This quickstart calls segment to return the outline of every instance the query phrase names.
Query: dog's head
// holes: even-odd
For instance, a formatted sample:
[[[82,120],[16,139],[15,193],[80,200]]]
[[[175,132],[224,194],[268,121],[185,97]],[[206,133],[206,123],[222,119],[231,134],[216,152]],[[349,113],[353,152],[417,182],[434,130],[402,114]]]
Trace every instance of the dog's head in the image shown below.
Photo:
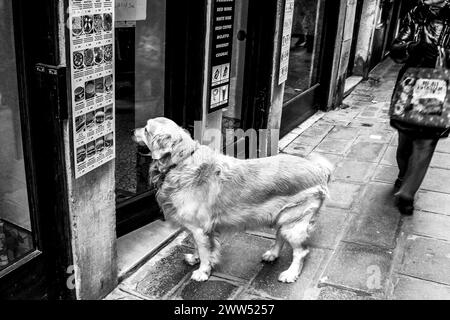
[[[188,132],[180,127],[170,119],[160,117],[148,120],[145,127],[136,129],[133,132],[132,137],[133,141],[143,148],[147,150],[148,155],[152,157],[153,160],[163,161],[168,160],[172,163],[176,163],[190,152],[195,150],[196,145]]]

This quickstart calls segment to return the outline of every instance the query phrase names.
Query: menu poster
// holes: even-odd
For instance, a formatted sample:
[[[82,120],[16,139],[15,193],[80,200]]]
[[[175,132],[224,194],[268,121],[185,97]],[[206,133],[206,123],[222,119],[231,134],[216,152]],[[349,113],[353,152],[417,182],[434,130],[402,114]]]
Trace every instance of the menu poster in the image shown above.
[[[281,48],[280,59],[279,79],[278,84],[280,85],[287,80],[288,76],[288,72],[290,51],[291,38],[294,8],[294,0],[286,0],[285,5],[283,28]]]
[[[70,0],[69,15],[70,32],[71,74],[72,105],[75,179],[80,177],[111,160],[115,158],[115,117],[114,68],[114,0]]]
[[[229,103],[230,79],[230,71],[232,55],[233,31],[235,0],[214,0],[213,3],[212,43],[209,94],[210,105],[209,112],[212,112],[227,107]]]

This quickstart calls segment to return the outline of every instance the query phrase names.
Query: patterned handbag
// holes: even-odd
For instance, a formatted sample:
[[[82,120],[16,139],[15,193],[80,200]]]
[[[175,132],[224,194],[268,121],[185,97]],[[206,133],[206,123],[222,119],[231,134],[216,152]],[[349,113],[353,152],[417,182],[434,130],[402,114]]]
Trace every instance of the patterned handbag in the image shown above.
[[[450,70],[446,69],[446,50],[440,46],[439,48],[439,56],[437,61],[436,68],[409,68],[405,73],[397,85],[393,95],[389,114],[392,119],[421,127],[441,129],[445,130],[450,129]]]

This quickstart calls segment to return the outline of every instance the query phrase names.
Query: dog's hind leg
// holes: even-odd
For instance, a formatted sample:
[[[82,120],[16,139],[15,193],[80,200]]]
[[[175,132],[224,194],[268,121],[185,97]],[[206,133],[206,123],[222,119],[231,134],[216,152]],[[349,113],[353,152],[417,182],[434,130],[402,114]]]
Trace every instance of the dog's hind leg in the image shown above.
[[[293,258],[290,267],[285,271],[281,273],[278,279],[279,281],[287,283],[295,282],[302,271],[304,258],[308,255],[309,250],[303,246],[309,236],[309,233],[312,231],[315,217],[322,205],[323,201],[322,199],[316,199],[307,203],[306,206],[301,206],[298,208],[292,208],[289,210],[301,210],[301,220],[291,222],[281,226],[280,228],[280,232],[282,236],[291,246],[293,250]]]
[[[281,232],[279,228],[277,231],[275,244],[271,247],[271,249],[266,252],[262,255],[262,260],[266,262],[272,262],[276,260],[279,256],[279,255],[284,243],[284,240],[281,234]]]

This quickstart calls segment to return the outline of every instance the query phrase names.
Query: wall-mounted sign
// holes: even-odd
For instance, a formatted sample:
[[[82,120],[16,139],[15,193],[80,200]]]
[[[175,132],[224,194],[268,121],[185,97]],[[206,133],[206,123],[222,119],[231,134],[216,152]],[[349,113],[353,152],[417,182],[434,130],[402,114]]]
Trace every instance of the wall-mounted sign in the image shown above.
[[[114,0],[115,4],[115,21],[131,21],[146,20],[147,6],[147,0]]]
[[[232,56],[233,32],[234,14],[235,0],[213,0],[212,30],[211,53],[211,64],[208,89],[209,91],[209,99],[210,103],[209,112],[212,112],[227,107],[229,103],[230,79],[230,71]]]
[[[285,5],[283,28],[281,47],[280,60],[279,79],[278,83],[279,85],[286,81],[288,76],[289,60],[291,39],[293,18],[294,8],[294,0],[286,0]]]
[[[114,0],[71,0],[69,9],[71,68],[72,113],[73,131],[73,145],[75,177],[80,177],[109,161],[115,158],[115,105],[114,82]]]

